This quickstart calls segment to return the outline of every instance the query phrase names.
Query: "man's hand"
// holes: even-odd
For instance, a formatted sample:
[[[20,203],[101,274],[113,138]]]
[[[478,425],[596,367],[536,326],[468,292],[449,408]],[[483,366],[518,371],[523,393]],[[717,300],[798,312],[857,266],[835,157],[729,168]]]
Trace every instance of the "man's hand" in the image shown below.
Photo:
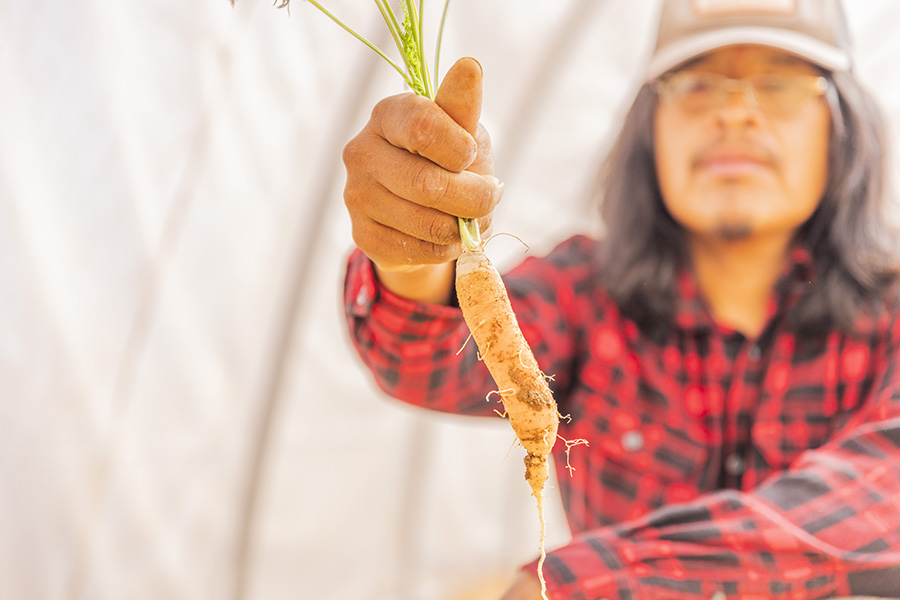
[[[522,571],[500,600],[541,600],[541,586],[539,581],[535,575],[529,572]]]
[[[367,125],[345,148],[343,156],[348,175],[343,197],[352,222],[353,237],[356,244],[374,263],[379,276],[387,286],[402,295],[448,295],[452,281],[452,261],[461,253],[457,217],[477,218],[483,232],[488,229],[492,212],[502,196],[502,185],[493,176],[493,162],[489,137],[479,123],[482,95],[482,70],[476,60],[463,58],[448,71],[434,101],[409,93],[390,97],[377,104]]]

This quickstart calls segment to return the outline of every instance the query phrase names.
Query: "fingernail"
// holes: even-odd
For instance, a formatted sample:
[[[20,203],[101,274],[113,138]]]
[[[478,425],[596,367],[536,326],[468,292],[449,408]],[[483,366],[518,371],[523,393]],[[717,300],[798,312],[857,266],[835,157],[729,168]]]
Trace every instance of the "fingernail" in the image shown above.
[[[505,187],[505,183],[494,176],[489,175],[485,177],[492,183],[494,188],[493,195],[498,200],[502,197]]]
[[[481,73],[482,75],[483,73],[483,68],[481,64],[478,60],[473,57],[467,55],[466,59],[471,61],[475,63],[475,64],[479,69]]]

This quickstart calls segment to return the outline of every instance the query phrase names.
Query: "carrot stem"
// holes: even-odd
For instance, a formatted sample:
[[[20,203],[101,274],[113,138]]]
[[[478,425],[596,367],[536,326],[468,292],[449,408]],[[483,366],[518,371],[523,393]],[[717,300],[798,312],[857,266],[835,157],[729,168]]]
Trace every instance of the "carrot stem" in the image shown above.
[[[311,4],[322,12],[342,28],[374,51],[398,72],[411,87],[412,83],[407,73],[402,68],[386,55],[383,51],[370,41],[347,25],[336,16],[330,12],[316,0],[306,0]],[[287,2],[283,2],[282,6],[287,6]]]
[[[474,219],[458,217],[458,221],[459,229],[463,245],[466,250],[475,250],[481,247],[482,243],[478,222]]]
[[[440,81],[439,72],[439,66],[442,43],[442,38],[450,0],[445,0],[444,6],[438,32],[435,50],[434,82]]]

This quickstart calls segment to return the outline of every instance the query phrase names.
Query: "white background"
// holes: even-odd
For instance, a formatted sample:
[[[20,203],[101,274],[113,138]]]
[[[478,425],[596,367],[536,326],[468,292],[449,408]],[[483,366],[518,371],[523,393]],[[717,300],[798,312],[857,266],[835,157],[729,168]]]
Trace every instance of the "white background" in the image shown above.
[[[432,415],[391,402],[376,391],[348,343],[340,303],[343,264],[352,244],[342,200],[341,148],[362,126],[377,99],[403,90],[397,74],[309,5],[296,0],[288,12],[258,0],[132,0],[9,0],[0,8],[0,599],[375,599],[489,599],[537,549],[537,515],[507,423]],[[493,134],[499,176],[508,185],[494,230],[518,234],[540,255],[570,233],[595,231],[594,210],[585,201],[598,162],[634,90],[649,46],[658,4],[650,0],[453,0],[444,43],[443,70],[458,56],[475,55],[486,71],[484,122]],[[848,7],[858,51],[858,73],[878,96],[895,124],[900,122],[899,37],[900,2],[865,0]],[[386,42],[374,2],[331,0],[328,6],[374,39]],[[520,259],[523,248],[510,238],[499,238],[488,248],[502,266]],[[550,546],[564,542],[569,533],[550,489]],[[431,28],[440,2],[429,3]]]

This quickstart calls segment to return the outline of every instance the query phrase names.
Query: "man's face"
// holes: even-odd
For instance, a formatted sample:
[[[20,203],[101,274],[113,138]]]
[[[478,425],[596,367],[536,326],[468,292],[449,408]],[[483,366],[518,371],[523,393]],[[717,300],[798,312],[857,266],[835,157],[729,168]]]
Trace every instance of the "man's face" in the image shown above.
[[[669,101],[661,97],[656,110],[654,126],[657,173],[664,203],[673,218],[684,227],[691,239],[744,239],[790,235],[812,215],[820,201],[827,179],[830,113],[823,95],[811,92],[783,109],[769,104],[759,107],[736,88],[720,94],[721,103],[691,102],[693,96]],[[764,47],[746,45],[720,49],[704,55],[678,71],[686,73],[713,73],[734,79],[757,78],[763,74],[784,74],[813,83],[819,74],[811,65],[786,53]],[[707,83],[692,85],[689,74],[687,88],[682,80],[682,89],[707,89]]]

